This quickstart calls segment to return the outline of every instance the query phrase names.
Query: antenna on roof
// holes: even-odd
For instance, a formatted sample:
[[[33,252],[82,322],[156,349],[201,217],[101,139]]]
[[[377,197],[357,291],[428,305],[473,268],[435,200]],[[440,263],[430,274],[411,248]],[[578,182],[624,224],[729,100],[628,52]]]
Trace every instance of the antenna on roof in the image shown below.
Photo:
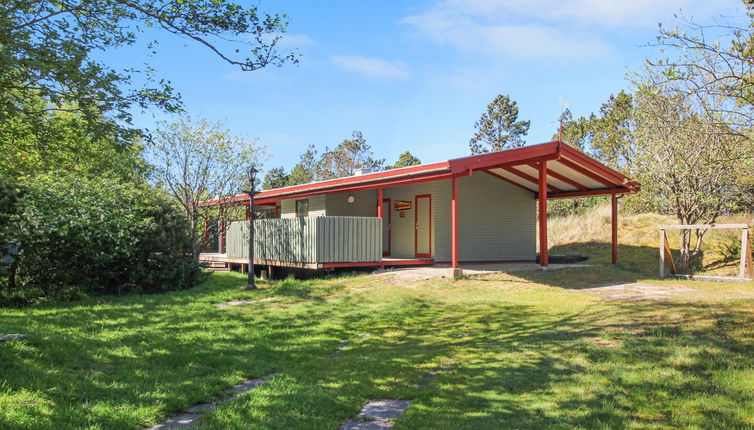
[[[562,143],[562,136],[563,124],[562,117],[559,122],[558,138],[558,142],[561,143]]]

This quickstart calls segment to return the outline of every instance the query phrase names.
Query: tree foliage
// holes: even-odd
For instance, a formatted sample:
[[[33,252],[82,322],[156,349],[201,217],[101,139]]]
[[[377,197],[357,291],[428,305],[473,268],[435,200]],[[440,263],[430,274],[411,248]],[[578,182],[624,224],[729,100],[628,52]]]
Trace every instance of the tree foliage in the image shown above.
[[[414,156],[411,152],[407,150],[401,154],[396,162],[392,165],[385,168],[388,169],[394,169],[413,166],[421,164],[421,160]]]
[[[247,170],[254,165],[259,165],[261,150],[257,145],[256,141],[234,136],[218,122],[212,123],[205,120],[193,120],[188,117],[183,117],[173,123],[163,123],[151,142],[147,147],[147,158],[154,167],[153,175],[156,182],[178,204],[189,223],[192,234],[192,254],[197,258],[200,251],[207,245],[203,232],[205,224],[216,223],[227,226],[232,219],[237,216],[236,211],[218,206],[200,206],[196,203],[212,199],[221,199],[231,197],[248,188]]]
[[[277,188],[281,188],[287,186],[289,182],[289,175],[285,171],[284,167],[274,167],[269,169],[264,178],[262,188],[266,190]]]
[[[674,214],[681,224],[712,224],[723,214],[740,209],[734,206],[744,192],[742,175],[751,164],[752,151],[751,144],[728,124],[706,114],[693,100],[667,87],[649,85],[640,87],[637,93],[637,105],[635,115],[638,123],[635,142],[634,169],[636,178],[641,182],[645,193],[649,194],[659,210]],[[690,249],[690,231],[682,231],[680,248],[682,266],[687,267],[690,258],[700,252],[704,231],[697,230],[694,250]]]
[[[55,298],[69,298],[91,293],[153,292],[191,287],[198,276],[198,267],[191,257],[190,240],[185,218],[177,212],[172,204],[148,188],[134,186],[109,179],[90,180],[59,174],[54,176],[39,177],[17,200],[7,222],[0,226],[0,236],[3,240],[21,245],[18,262],[19,287],[26,291],[27,298],[36,290],[38,295]],[[15,275],[8,282],[11,287],[15,286]]]
[[[313,145],[309,145],[304,153],[301,154],[299,161],[293,168],[288,176],[287,185],[295,185],[308,183],[316,180],[317,176],[317,151]]]
[[[255,5],[245,7],[233,2],[206,0],[7,0],[0,4],[0,119],[19,112],[25,115],[40,114],[51,111],[80,112],[92,127],[92,133],[106,124],[110,133],[119,128],[119,121],[130,122],[132,106],[155,107],[171,112],[181,110],[180,99],[169,81],[157,78],[152,68],[116,70],[95,59],[94,53],[136,44],[138,36],[153,28],[190,40],[204,46],[225,61],[244,70],[252,70],[296,60],[294,54],[278,52],[277,43],[287,26],[286,16],[262,13]],[[47,102],[41,105],[30,105],[24,101],[29,94],[36,94]],[[149,53],[156,53],[158,42],[148,42]],[[92,121],[103,116],[109,121]]]
[[[331,150],[326,148],[320,159],[317,163],[316,175],[318,180],[323,180],[349,176],[353,176],[355,169],[361,168],[375,171],[382,170],[385,159],[375,159],[371,147],[367,142],[360,131],[353,131],[351,139],[344,139],[338,146]]]
[[[518,120],[519,110],[516,102],[511,100],[509,96],[500,94],[487,106],[487,110],[475,124],[476,133],[470,140],[470,149],[472,154],[477,154],[520,147],[525,144],[523,138],[528,132],[530,125],[530,121]]]
[[[122,141],[115,135],[102,130],[91,132],[92,126],[87,118],[79,112],[49,111],[35,115],[27,115],[17,112],[0,120],[0,175],[21,182],[32,181],[35,177],[57,171],[64,171],[88,178],[101,177],[117,178],[124,181],[139,180],[145,171],[146,166],[141,157],[141,148],[140,139],[134,137],[132,141]],[[30,95],[25,99],[24,104],[42,106],[46,103],[40,96]],[[95,123],[101,123],[100,118],[94,118]]]

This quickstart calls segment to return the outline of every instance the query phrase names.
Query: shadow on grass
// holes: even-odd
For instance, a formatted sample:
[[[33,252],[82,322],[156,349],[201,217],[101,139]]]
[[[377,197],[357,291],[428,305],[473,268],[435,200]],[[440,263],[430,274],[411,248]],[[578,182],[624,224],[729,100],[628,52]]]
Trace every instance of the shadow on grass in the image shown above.
[[[503,301],[455,302],[427,293],[395,291],[395,295],[376,299],[367,294],[345,295],[329,300],[311,300],[340,287],[337,279],[318,289],[316,281],[282,283],[268,290],[243,292],[244,276],[221,274],[196,290],[155,296],[120,297],[98,301],[8,311],[0,314],[3,327],[31,334],[29,342],[0,345],[0,374],[5,375],[0,397],[31,392],[35,399],[0,411],[0,428],[138,428],[214,396],[240,380],[280,371],[271,381],[238,401],[221,407],[202,424],[206,428],[303,429],[333,428],[354,415],[369,398],[409,398],[415,401],[395,429],[430,429],[690,427],[741,428],[751,424],[753,391],[736,386],[730,370],[754,373],[754,343],[751,336],[752,314],[745,310],[693,303],[627,302],[582,307],[574,312],[559,311],[556,303],[535,306]],[[233,297],[285,296],[287,303],[219,309],[213,304]],[[563,278],[579,271],[534,272],[552,286],[569,285]],[[633,272],[620,268],[605,267],[594,279],[617,274],[630,279]],[[336,356],[331,355],[342,339],[352,345]],[[426,384],[428,371],[438,376]]]

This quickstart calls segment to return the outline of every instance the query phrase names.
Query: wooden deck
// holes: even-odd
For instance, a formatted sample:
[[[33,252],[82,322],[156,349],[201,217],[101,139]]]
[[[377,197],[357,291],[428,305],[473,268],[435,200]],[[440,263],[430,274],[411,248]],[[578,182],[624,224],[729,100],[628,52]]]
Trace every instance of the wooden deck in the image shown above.
[[[348,267],[382,267],[434,265],[434,259],[412,259],[390,258],[382,258],[381,260],[365,262],[343,262],[321,263],[304,263],[262,259],[255,259],[253,264],[263,266],[288,267],[294,268],[313,269],[341,268]],[[200,262],[211,263],[237,264],[243,266],[248,266],[248,258],[242,258],[230,257],[226,254],[218,253],[202,253],[199,258]]]

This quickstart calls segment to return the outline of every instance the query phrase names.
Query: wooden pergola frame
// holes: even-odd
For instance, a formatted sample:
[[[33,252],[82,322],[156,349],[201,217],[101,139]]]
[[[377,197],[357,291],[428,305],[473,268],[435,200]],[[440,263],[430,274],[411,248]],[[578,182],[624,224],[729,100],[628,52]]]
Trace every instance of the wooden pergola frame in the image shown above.
[[[665,278],[665,261],[668,261],[671,276],[681,278],[701,280],[732,281],[751,281],[754,277],[754,267],[752,266],[751,245],[751,240],[747,224],[695,224],[691,225],[664,225],[660,226],[660,242],[659,251],[660,255],[659,266],[659,278]],[[668,242],[666,230],[710,230],[713,229],[741,229],[741,254],[738,277],[709,276],[705,275],[696,275],[678,274],[676,268]]]

